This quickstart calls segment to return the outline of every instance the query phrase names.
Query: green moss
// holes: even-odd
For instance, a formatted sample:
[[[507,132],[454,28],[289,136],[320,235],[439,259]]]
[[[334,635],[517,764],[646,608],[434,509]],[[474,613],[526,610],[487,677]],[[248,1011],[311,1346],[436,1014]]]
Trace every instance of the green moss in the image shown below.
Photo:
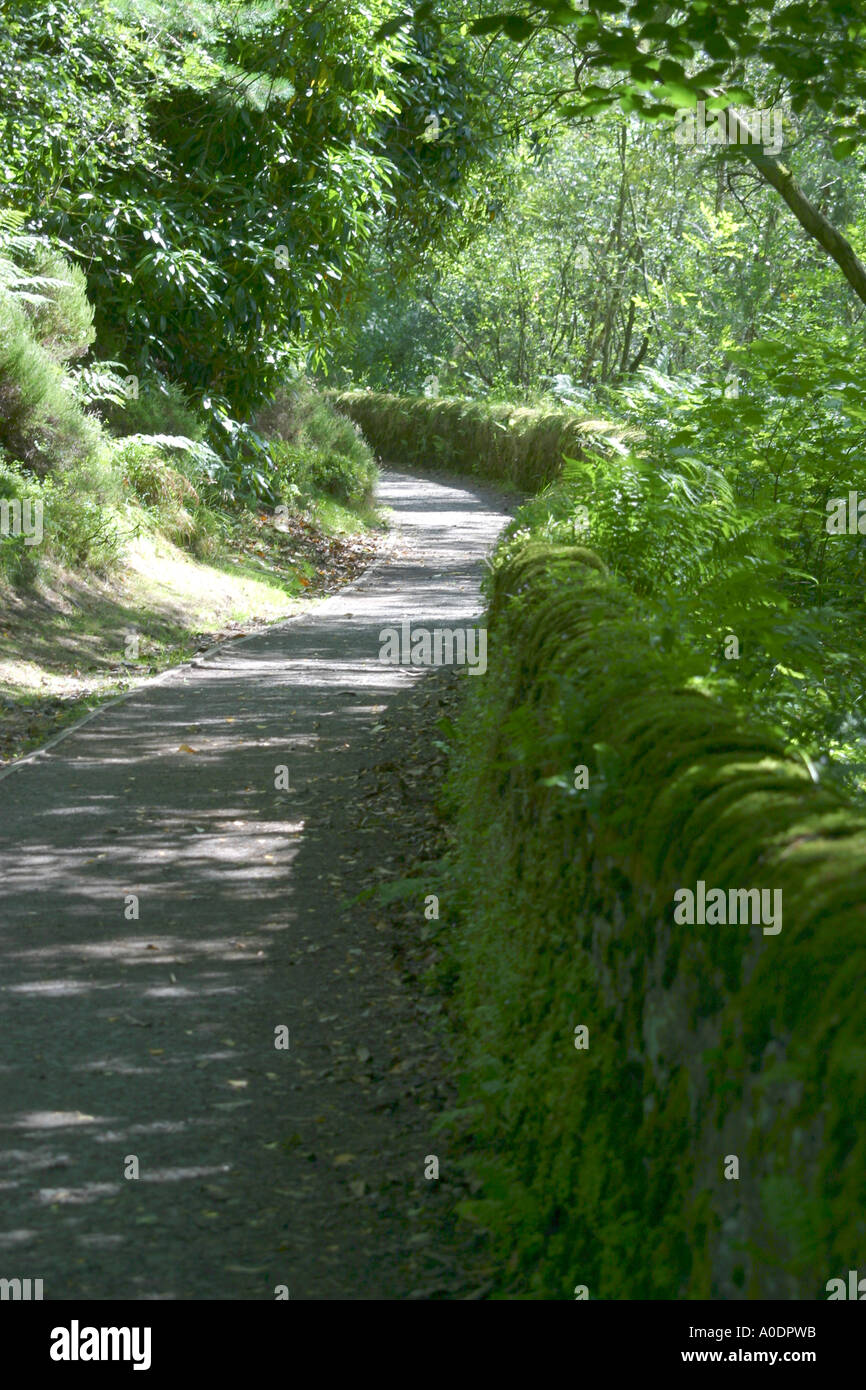
[[[333,394],[335,405],[359,425],[380,458],[389,463],[445,468],[464,473],[471,473],[534,491],[560,476],[564,453],[580,455],[582,444],[580,421],[574,411],[530,409],[443,398],[415,398],[363,391]],[[592,564],[601,564],[594,556]]]
[[[505,1270],[501,1292],[518,1297],[571,1298],[574,1284],[586,1283],[592,1298],[821,1298],[826,1280],[851,1265],[864,1233],[866,1142],[855,1119],[866,1103],[866,998],[866,823],[835,789],[816,783],[772,735],[742,724],[733,710],[681,683],[682,662],[652,646],[639,604],[584,551],[531,543],[510,552],[493,574],[490,599],[490,668],[469,690],[448,794],[458,833],[453,859],[462,920],[452,946],[466,1092],[487,1097],[471,1121],[471,1159],[484,1186],[475,1206]],[[674,890],[702,879],[711,887],[783,889],[783,932],[766,938],[759,925],[679,926],[673,920]],[[569,773],[577,761],[589,767],[589,791],[575,791]],[[590,1027],[590,1050],[575,1050],[572,1031],[579,1022]],[[724,1157],[740,1158],[740,1180],[724,1179]]]

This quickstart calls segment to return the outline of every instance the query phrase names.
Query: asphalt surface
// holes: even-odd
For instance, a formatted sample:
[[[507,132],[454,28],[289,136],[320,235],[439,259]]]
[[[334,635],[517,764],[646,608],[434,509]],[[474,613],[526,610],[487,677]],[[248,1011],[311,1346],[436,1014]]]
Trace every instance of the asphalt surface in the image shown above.
[[[413,1084],[412,1040],[424,1017],[397,977],[385,944],[345,906],[339,885],[341,796],[368,762],[372,731],[426,670],[381,663],[379,633],[404,621],[431,629],[472,625],[480,612],[481,563],[508,517],[506,501],[485,489],[387,473],[379,499],[394,512],[387,552],[360,582],[267,632],[231,643],[131,694],[0,778],[0,1277],[43,1279],[44,1299],[356,1299],[418,1297],[411,1220],[400,1212],[407,1190],[422,1206],[435,1185],[424,1174],[427,1156],[438,1153],[428,1075]]]

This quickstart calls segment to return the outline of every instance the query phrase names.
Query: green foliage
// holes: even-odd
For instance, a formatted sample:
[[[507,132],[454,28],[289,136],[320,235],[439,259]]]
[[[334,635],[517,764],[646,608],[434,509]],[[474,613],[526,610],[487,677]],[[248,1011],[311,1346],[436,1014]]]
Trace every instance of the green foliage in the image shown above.
[[[137,394],[131,394],[121,385],[121,392],[102,412],[113,432],[118,435],[143,434],[163,434],[201,440],[205,431],[205,422],[190,402],[186,393],[179,384],[155,376],[137,384]]]
[[[592,1299],[820,1297],[829,1271],[847,1269],[863,1239],[864,1154],[843,1118],[866,1099],[863,996],[856,982],[866,963],[856,908],[864,889],[866,821],[772,739],[687,683],[693,654],[662,635],[654,608],[637,602],[586,550],[529,541],[501,562],[492,579],[488,674],[472,686],[450,784],[457,829],[451,877],[463,907],[454,950],[463,1101],[454,1118],[483,1194],[463,1211],[489,1231],[507,1296],[568,1299],[576,1282],[588,1285]],[[783,890],[783,931],[766,939],[757,926],[681,927],[673,922],[674,890],[702,879],[710,887],[760,886]],[[740,1181],[723,1180],[723,1155],[740,1154]],[[573,768],[589,767],[589,790],[574,789]],[[589,1027],[589,1050],[575,1050],[574,1028]],[[781,1205],[802,1216],[780,1224]]]
[[[588,408],[606,403],[605,389],[631,380],[642,363],[666,375],[694,374],[724,378],[735,369],[735,347],[761,337],[821,330],[829,321],[856,333],[856,305],[844,280],[750,167],[723,157],[714,149],[679,145],[671,131],[613,113],[571,129],[553,131],[541,147],[525,137],[501,156],[493,186],[485,170],[468,185],[467,204],[477,195],[484,203],[461,246],[433,241],[417,259],[411,294],[384,269],[374,295],[358,304],[346,332],[345,363],[357,384],[415,395],[433,375],[441,393],[539,404],[559,395]],[[854,160],[840,165],[830,156],[828,119],[812,111],[784,133],[796,147],[803,188],[833,223],[846,230],[856,248],[863,242],[861,178]]]
[[[268,439],[275,460],[278,490],[282,498],[289,501],[295,497],[309,500],[319,493],[354,506],[363,506],[370,503],[378,475],[375,459],[359,428],[322,396],[314,392],[302,381],[279,393],[273,403],[258,415],[256,426]]]
[[[93,309],[87,298],[86,281],[83,271],[55,250],[34,240],[31,255],[24,260],[31,284],[46,286],[46,291],[28,300],[27,307],[33,335],[55,361],[64,362],[87,354],[94,340]]]
[[[400,397],[370,392],[343,393],[334,400],[359,424],[381,458],[396,464],[448,467],[540,491],[520,511],[508,533],[517,546],[530,535],[558,543],[589,544],[657,615],[657,641],[666,649],[676,637],[694,653],[688,678],[725,696],[736,708],[760,716],[820,766],[845,779],[852,791],[865,787],[863,751],[866,733],[859,695],[866,643],[856,614],[861,611],[866,553],[862,536],[828,536],[826,502],[857,489],[866,415],[866,380],[851,361],[850,337],[840,332],[837,346],[805,336],[756,341],[743,351],[731,348],[741,382],[734,396],[727,380],[673,379],[648,369],[613,397],[621,421],[582,417],[579,411],[533,410],[448,399]],[[738,640],[736,658],[725,648],[731,634]]]
[[[472,472],[524,488],[536,488],[559,474],[564,451],[581,450],[602,435],[616,432],[606,421],[581,419],[575,412],[551,409],[531,409],[454,399],[416,398],[361,391],[333,395],[335,404],[358,424],[380,458],[390,463],[449,468],[466,473]]]
[[[559,93],[560,110],[569,117],[594,115],[616,103],[625,111],[652,122],[675,115],[679,109],[694,107],[702,93],[719,93],[718,105],[751,100],[743,86],[750,60],[758,53],[777,83],[784,83],[794,111],[800,112],[811,102],[836,116],[838,142],[857,142],[866,130],[866,75],[862,55],[862,25],[857,11],[845,0],[814,0],[809,4],[780,5],[768,0],[745,7],[732,0],[700,0],[676,11],[662,15],[655,0],[608,0],[579,7],[568,0],[553,5],[544,0],[528,0],[524,14],[497,13],[474,22],[475,33],[498,35],[521,45],[558,34],[584,54],[588,78]]]
[[[0,575],[16,586],[22,587],[32,584],[38,571],[38,562],[34,547],[28,544],[23,528],[17,535],[12,527],[5,533],[0,533]],[[0,448],[0,501],[29,502],[32,507],[42,501],[42,493],[38,481],[18,465],[6,461]],[[34,514],[31,510],[31,520]]]
[[[158,6],[146,0],[58,0],[49,12],[26,0],[0,36],[0,85],[0,149],[10,198],[27,214],[29,229],[59,237],[86,266],[101,356],[121,362],[143,380],[154,373],[183,384],[211,415],[210,443],[215,444],[226,420],[241,421],[272,393],[300,355],[322,364],[340,311],[368,274],[370,241],[382,227],[415,226],[428,237],[430,204],[450,210],[465,168],[487,152],[467,123],[467,113],[483,114],[462,40],[441,38],[431,15],[412,32],[375,43],[373,30],[391,11],[390,0],[372,0],[361,10],[346,0],[313,9],[295,0],[266,5],[234,3]],[[443,120],[443,137],[433,149],[411,135],[435,99]],[[257,451],[254,439],[232,440],[240,487]]]
[[[39,477],[15,464],[0,463],[0,497],[26,499],[42,508],[42,538],[35,544],[28,544],[23,534],[0,536],[0,573],[12,584],[22,586],[34,584],[44,562],[51,561],[78,571],[108,574],[122,557],[131,533],[130,520],[124,513],[122,486],[106,451],[102,449],[86,460],[73,464],[62,473]]]
[[[100,434],[98,423],[84,412],[61,363],[86,350],[92,336],[91,313],[84,292],[83,277],[57,255],[32,238],[6,233],[0,225],[0,443],[10,458],[40,473],[67,468],[88,457],[98,445]]]
[[[818,761],[834,759],[853,787],[862,786],[862,750],[866,732],[859,713],[862,664],[866,653],[860,623],[866,556],[861,535],[828,535],[828,501],[857,490],[866,419],[866,379],[857,364],[861,355],[849,335],[838,331],[821,337],[790,334],[730,350],[737,372],[736,395],[727,381],[672,380],[651,372],[621,393],[617,403],[644,435],[638,457],[623,465],[630,478],[620,499],[617,468],[606,462],[595,467],[589,487],[585,470],[572,474],[569,484],[577,526],[636,591],[650,597],[673,628],[701,654],[707,676],[739,702],[768,718]],[[720,660],[721,642],[726,632],[738,635],[742,654],[736,663]]]
[[[141,503],[155,507],[179,506],[191,501],[198,501],[198,495],[190,479],[168,462],[164,454],[155,444],[146,442],[141,437],[123,441],[113,452],[114,463],[122,470],[124,481]]]
[[[351,460],[343,455],[312,448],[287,445],[278,445],[275,450],[281,485],[281,496],[289,499],[295,496],[309,500],[318,493],[323,493],[339,501],[355,504],[369,503],[371,497],[375,471],[375,465],[366,465],[362,470]]]
[[[215,495],[214,476],[219,474],[219,462],[203,444],[179,436],[139,435],[118,440],[112,451],[112,464],[122,477],[124,486],[142,508],[151,526],[174,543],[204,558],[212,553],[218,520],[203,498]]]

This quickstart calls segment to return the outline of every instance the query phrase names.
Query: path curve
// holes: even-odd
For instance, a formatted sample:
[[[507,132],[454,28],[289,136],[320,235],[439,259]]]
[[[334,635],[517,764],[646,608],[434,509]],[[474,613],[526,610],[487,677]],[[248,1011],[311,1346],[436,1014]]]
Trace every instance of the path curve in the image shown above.
[[[387,626],[460,627],[479,615],[481,563],[509,516],[507,502],[488,489],[387,472],[379,500],[394,511],[388,554],[356,584],[269,631],[224,646],[105,709],[0,782],[0,1278],[42,1278],[45,1299],[272,1299],[283,1284],[293,1299],[407,1297],[386,1200],[376,1205],[357,1196],[377,1189],[376,1175],[396,1170],[425,1187],[417,1124],[398,1124],[401,1063],[395,1068],[393,1105],[382,1099],[392,1068],[369,1071],[388,1044],[389,1008],[404,1010],[381,944],[352,936],[351,917],[338,910],[328,879],[340,850],[320,812],[342,753],[361,769],[382,710],[424,672],[380,663],[378,633]],[[288,767],[290,791],[275,788],[275,768]],[[274,1047],[278,1027],[288,1028],[288,1050]],[[358,1060],[335,1069],[334,1056]]]

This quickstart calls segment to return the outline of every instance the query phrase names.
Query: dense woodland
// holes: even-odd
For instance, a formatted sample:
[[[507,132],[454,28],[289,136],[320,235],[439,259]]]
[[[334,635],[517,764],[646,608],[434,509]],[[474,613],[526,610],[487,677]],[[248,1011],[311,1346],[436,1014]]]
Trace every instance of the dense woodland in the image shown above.
[[[203,560],[225,558],[278,507],[332,536],[373,528],[376,462],[451,467],[520,486],[525,499],[495,556],[486,594],[513,656],[522,644],[550,679],[532,699],[516,674],[491,673],[453,747],[452,811],[462,840],[448,871],[463,885],[465,919],[483,924],[460,954],[463,1017],[498,1022],[465,1024],[472,1089],[454,1123],[479,1136],[485,1193],[463,1213],[493,1233],[519,1290],[558,1298],[576,1248],[607,1297],[635,1296],[618,1277],[647,1219],[662,1251],[643,1296],[819,1296],[823,1232],[845,1230],[857,1183],[830,1180],[858,1143],[839,1118],[829,1120],[824,1186],[786,1226],[794,1178],[768,1176],[766,1209],[786,1235],[785,1282],[764,1284],[751,1267],[716,1285],[663,1205],[664,1172],[639,1179],[609,1170],[632,1206],[618,1206],[602,1179],[582,1178],[582,1205],[599,1203],[593,1244],[578,1227],[571,1176],[581,1130],[599,1174],[638,1121],[640,1096],[599,1138],[592,1117],[635,1079],[612,1061],[546,1155],[534,1079],[559,1074],[544,1049],[509,1074],[509,1039],[546,1018],[570,900],[541,869],[533,880],[516,847],[494,876],[514,913],[548,902],[556,940],[527,957],[522,1014],[495,1009],[516,984],[506,972],[483,993],[505,901],[473,885],[473,866],[494,855],[480,811],[513,794],[509,835],[537,793],[573,801],[572,763],[588,764],[593,812],[619,787],[614,834],[651,844],[641,810],[673,764],[632,764],[646,729],[616,747],[595,700],[621,701],[610,662],[568,627],[557,650],[525,619],[500,617],[506,589],[559,633],[583,589],[561,569],[568,554],[588,553],[617,589],[594,598],[631,694],[655,671],[669,710],[673,691],[718,713],[713,756],[769,747],[787,791],[820,787],[822,814],[860,815],[866,783],[864,583],[866,579],[866,8],[861,0],[514,0],[261,0],[13,0],[0,18],[0,500],[43,504],[50,522],[40,547],[8,525],[0,536],[0,578],[8,594],[38,589],[59,568],[96,579],[122,568],[129,537],[149,530]],[[717,1096],[757,1063],[773,1029],[762,1003],[703,1044],[744,1049],[712,1074]],[[728,841],[749,844],[784,817],[775,801]],[[686,1184],[676,1198],[695,1232],[711,1220]],[[735,991],[738,966],[720,955],[709,990]],[[685,1079],[664,1132],[673,1149],[687,1110]],[[589,892],[615,918],[617,901],[587,868]],[[804,1065],[806,1105],[827,1080]],[[862,1041],[838,1073],[862,1078]],[[806,903],[817,889],[808,875],[790,892]],[[800,1019],[793,1003],[778,1021],[780,1036]],[[811,977],[831,984],[826,954]]]
[[[506,15],[494,5],[176,4],[130,3],[7,5],[1,26],[2,140],[0,434],[5,495],[51,495],[57,519],[48,545],[75,564],[109,564],[122,547],[116,511],[130,499],[174,513],[173,532],[204,546],[223,508],[294,499],[317,470],[339,497],[363,496],[370,479],[354,479],[318,409],[318,436],[298,452],[303,426],[274,403],[305,382],[573,409],[608,424],[608,448],[569,464],[568,480],[541,504],[547,527],[588,529],[606,559],[704,653],[732,632],[744,648],[733,686],[814,756],[857,764],[862,558],[860,535],[830,536],[821,521],[830,500],[856,492],[865,402],[860,372],[866,276],[857,254],[862,224],[863,33],[857,4],[537,4]],[[0,543],[4,572],[32,580],[38,556],[9,534]]]

